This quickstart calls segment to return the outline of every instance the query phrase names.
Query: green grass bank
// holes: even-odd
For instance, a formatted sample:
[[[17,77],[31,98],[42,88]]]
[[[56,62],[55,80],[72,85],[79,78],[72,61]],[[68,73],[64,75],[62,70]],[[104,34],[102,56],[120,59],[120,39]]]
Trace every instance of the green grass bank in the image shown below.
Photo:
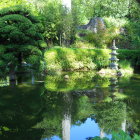
[[[71,48],[66,48],[56,47],[51,49],[50,49],[45,52],[44,56],[46,64],[46,70],[49,71],[85,71],[97,69],[104,68],[108,66],[109,65],[109,61],[110,55],[109,56],[110,50],[106,49],[89,49]]]
[[[54,47],[54,48],[47,50],[44,55],[45,60],[46,64],[46,68],[45,66],[46,71],[84,71],[95,70],[99,70],[103,68],[107,68],[109,66],[110,60],[109,62],[110,54],[109,55],[110,51],[109,49],[92,49],[74,48],[70,48]],[[132,66],[136,66],[140,65],[140,50],[135,50],[119,49],[118,52],[119,53],[118,58],[120,59],[119,66],[123,69],[128,69]]]

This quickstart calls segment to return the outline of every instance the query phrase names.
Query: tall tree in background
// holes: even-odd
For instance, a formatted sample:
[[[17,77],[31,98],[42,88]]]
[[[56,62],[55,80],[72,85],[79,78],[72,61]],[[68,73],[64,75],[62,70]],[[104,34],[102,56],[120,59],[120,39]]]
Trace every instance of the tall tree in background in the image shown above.
[[[80,23],[84,24],[88,22],[88,20],[94,17],[108,17],[123,18],[125,17],[134,18],[139,16],[140,9],[138,3],[137,4],[135,0],[120,0],[116,1],[108,0],[95,0],[97,1],[89,0],[73,0],[72,3],[72,10],[74,11],[74,15],[76,16],[75,20],[76,18],[78,21],[78,23]]]
[[[69,1],[65,1],[65,3],[61,0],[43,0],[45,1],[40,0],[38,1],[34,0],[30,3],[32,3],[38,11],[38,15],[39,15],[44,27],[44,34],[43,34],[49,46],[58,45],[69,45],[71,42],[72,34],[71,30],[72,28],[72,24],[73,20],[72,19],[70,7],[71,7],[71,2]],[[68,5],[65,4],[69,3],[68,4]]]

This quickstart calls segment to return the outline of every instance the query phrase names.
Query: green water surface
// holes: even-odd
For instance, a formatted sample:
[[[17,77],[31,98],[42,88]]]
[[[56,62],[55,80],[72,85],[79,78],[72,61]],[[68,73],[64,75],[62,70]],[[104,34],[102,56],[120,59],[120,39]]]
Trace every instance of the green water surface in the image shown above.
[[[35,74],[20,75],[20,83],[18,80],[15,85],[10,85],[7,77],[0,80],[0,140],[50,140],[48,139],[56,140],[60,139],[67,140],[85,140],[91,137],[98,136],[103,137],[101,136],[107,135],[109,138],[112,131],[117,131],[121,129],[127,132],[131,135],[135,133],[140,134],[140,74],[135,74],[131,76],[119,77],[112,77],[100,76],[93,72],[76,72],[74,73],[65,73],[57,75],[50,75],[42,76]],[[91,127],[87,124],[87,119],[89,119],[96,124]],[[90,134],[86,133],[91,131],[91,129],[96,129]],[[82,133],[78,134],[81,129]]]

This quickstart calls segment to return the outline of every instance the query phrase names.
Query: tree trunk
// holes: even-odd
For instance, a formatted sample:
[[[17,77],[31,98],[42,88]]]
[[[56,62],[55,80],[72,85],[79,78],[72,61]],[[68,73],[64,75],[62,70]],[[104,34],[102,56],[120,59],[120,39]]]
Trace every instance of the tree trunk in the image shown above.
[[[32,79],[31,79],[33,86],[35,83],[35,77],[33,72],[32,70],[32,75],[31,73]]]
[[[102,140],[105,136],[105,134],[103,128],[100,128],[100,137]]]
[[[64,117],[62,123],[62,132],[63,140],[70,140],[70,136],[71,122],[71,115],[66,113],[65,115],[64,113]]]
[[[64,116],[62,122],[62,134],[63,140],[70,140],[70,136],[71,122],[71,112],[72,102],[72,98],[70,93],[64,93],[64,101],[65,103],[63,115]]]
[[[125,105],[124,112],[124,120],[121,125],[121,129],[125,132],[126,132],[126,122],[127,110]]]
[[[21,72],[22,70],[22,53],[19,53],[18,58],[18,71]]]
[[[10,64],[9,78],[10,84],[11,86],[15,86],[16,84],[16,77],[15,68],[13,64]]]
[[[125,119],[122,123],[121,126],[122,124],[121,128],[122,127],[121,129],[125,132],[126,132],[126,117]]]

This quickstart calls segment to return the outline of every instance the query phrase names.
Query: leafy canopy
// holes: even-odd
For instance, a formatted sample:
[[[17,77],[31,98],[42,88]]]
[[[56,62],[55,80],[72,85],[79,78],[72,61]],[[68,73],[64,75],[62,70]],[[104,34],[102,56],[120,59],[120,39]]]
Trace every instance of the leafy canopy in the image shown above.
[[[9,8],[5,8],[1,10],[0,11],[0,36],[1,40],[0,45],[1,54],[0,58],[1,64],[0,62],[0,67],[4,67],[11,63],[15,66],[22,64],[20,63],[24,61],[25,61],[32,64],[39,63],[42,55],[41,48],[39,45],[39,41],[42,40],[43,40],[41,33],[39,29],[39,22],[37,18],[31,15],[29,11],[25,8],[20,5],[18,6],[11,7]]]

